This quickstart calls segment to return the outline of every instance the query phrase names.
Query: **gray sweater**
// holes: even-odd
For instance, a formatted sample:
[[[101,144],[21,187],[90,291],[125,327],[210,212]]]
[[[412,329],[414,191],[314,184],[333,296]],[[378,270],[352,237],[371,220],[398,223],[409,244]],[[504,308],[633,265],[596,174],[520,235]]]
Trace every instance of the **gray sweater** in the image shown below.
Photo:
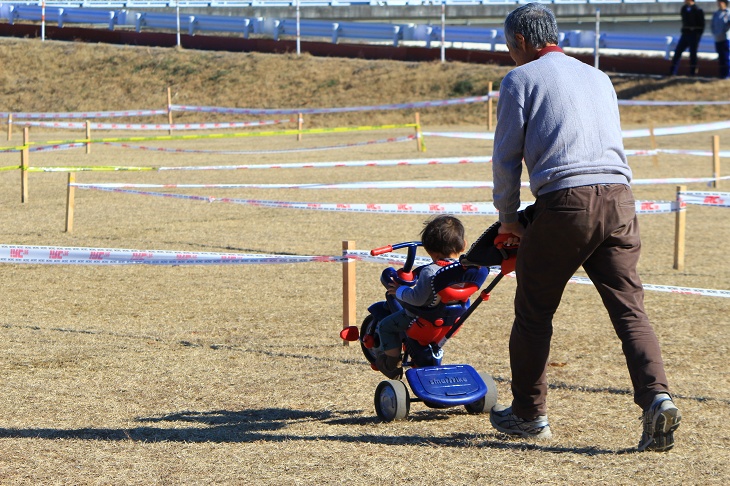
[[[520,202],[520,184],[523,158],[528,171],[531,191],[535,197],[555,190],[588,185],[617,183],[628,184],[631,180],[631,171],[625,158],[616,94],[610,79],[602,72],[561,52],[549,52],[536,60],[515,68],[506,75],[501,84],[493,155],[494,205],[500,212],[499,220],[506,223],[515,222]]]

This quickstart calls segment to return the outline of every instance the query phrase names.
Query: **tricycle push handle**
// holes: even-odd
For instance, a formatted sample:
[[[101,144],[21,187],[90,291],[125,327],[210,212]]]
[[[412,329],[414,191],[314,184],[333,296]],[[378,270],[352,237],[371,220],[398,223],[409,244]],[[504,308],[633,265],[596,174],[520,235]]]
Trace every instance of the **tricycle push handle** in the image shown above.
[[[407,248],[408,251],[405,264],[404,263],[403,271],[410,272],[413,266],[416,256],[417,248],[422,245],[420,241],[413,241],[409,242],[404,242],[390,245],[374,249],[369,252],[373,256],[385,254],[401,248]]]
[[[371,256],[375,256],[380,255],[387,253],[389,253],[393,251],[393,246],[390,245],[382,247],[373,249],[370,252]]]

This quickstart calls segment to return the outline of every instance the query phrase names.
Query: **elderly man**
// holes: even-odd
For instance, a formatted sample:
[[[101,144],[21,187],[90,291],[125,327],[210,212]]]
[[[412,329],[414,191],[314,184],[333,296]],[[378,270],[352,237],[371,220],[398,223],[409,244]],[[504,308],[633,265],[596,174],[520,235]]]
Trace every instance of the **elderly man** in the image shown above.
[[[624,152],[616,94],[610,79],[600,71],[564,54],[558,46],[558,26],[552,11],[534,2],[513,10],[505,20],[504,31],[509,53],[517,65],[501,82],[493,156],[494,204],[500,212],[500,233],[511,233],[508,243],[519,244],[516,272],[515,316],[509,344],[513,400],[510,407],[496,405],[489,416],[493,426],[502,433],[545,439],[552,436],[547,416],[547,364],[553,328],[552,320],[568,281],[581,265],[598,291],[622,345],[634,391],[634,400],[643,410],[643,431],[638,450],[671,450],[681,417],[669,394],[659,343],[643,307],[643,290],[636,268],[640,252],[640,240],[634,200],[630,186],[631,174]],[[530,223],[525,228],[517,221],[520,202],[520,183],[523,159],[529,175],[531,192],[536,198],[533,208],[525,212]]]

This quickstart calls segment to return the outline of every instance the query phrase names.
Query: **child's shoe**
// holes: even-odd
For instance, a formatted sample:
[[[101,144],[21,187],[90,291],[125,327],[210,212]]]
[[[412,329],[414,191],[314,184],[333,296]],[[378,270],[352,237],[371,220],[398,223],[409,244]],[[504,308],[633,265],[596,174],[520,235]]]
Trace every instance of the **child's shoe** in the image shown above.
[[[399,379],[403,376],[402,360],[400,356],[390,356],[383,353],[378,355],[376,359],[376,365],[379,371],[390,379]]]

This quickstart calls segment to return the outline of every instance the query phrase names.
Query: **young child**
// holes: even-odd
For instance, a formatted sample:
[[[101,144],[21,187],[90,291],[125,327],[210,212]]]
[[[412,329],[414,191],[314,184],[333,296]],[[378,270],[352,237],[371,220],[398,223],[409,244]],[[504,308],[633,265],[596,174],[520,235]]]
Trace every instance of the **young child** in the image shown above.
[[[438,304],[438,299],[432,288],[432,280],[435,273],[444,266],[457,260],[460,254],[464,252],[466,247],[464,226],[459,219],[450,215],[439,215],[427,222],[421,233],[421,244],[433,261],[431,264],[421,267],[416,284],[412,287],[404,286],[392,281],[388,286],[387,294],[395,296],[398,300],[417,307],[429,308]],[[396,379],[402,376],[402,335],[416,316],[404,309],[382,320],[378,325],[381,348],[385,351],[376,358],[376,365],[381,372],[390,379]]]

